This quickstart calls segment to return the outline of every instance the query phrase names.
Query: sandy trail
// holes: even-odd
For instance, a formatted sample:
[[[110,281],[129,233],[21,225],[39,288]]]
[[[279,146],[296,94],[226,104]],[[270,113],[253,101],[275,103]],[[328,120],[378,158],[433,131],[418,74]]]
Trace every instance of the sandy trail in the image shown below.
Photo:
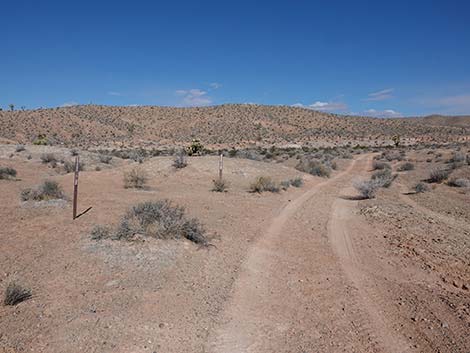
[[[351,239],[348,235],[346,226],[353,216],[354,201],[335,199],[344,185],[351,185],[352,180],[366,172],[371,161],[366,155],[356,160],[343,172],[331,179],[313,186],[301,196],[287,204],[274,219],[267,231],[251,249],[242,268],[231,298],[226,307],[222,323],[209,339],[208,352],[252,352],[371,351],[406,352],[406,344],[401,344],[400,339],[390,334],[379,310],[375,308],[366,290],[362,290],[363,276],[360,271]]]

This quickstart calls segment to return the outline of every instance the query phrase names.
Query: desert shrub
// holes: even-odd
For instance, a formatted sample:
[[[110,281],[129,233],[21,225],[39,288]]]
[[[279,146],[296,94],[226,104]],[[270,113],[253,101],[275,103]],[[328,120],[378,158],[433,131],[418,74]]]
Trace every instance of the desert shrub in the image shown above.
[[[470,154],[467,154],[466,157],[466,162],[469,166],[470,164]]]
[[[371,180],[377,181],[376,182],[380,185],[378,186],[383,187],[388,188],[392,183],[396,176],[392,174],[391,170],[389,169],[385,169],[377,171],[371,175]]]
[[[320,161],[319,161],[315,159],[305,159],[303,160],[302,160],[297,164],[295,168],[298,170],[317,176],[324,177],[329,177],[331,173],[331,169]]]
[[[113,238],[115,239],[132,240],[136,235],[140,235],[163,239],[174,239],[185,238],[197,244],[206,245],[208,244],[204,229],[200,222],[194,218],[186,218],[184,207],[175,206],[168,200],[160,200],[158,201],[149,201],[138,204],[130,209],[123,218]]]
[[[40,158],[43,164],[51,163],[57,163],[57,159],[55,155],[52,153],[43,153]]]
[[[454,187],[461,187],[463,188],[470,187],[470,181],[469,179],[461,178],[453,178],[448,181],[448,185]]]
[[[223,179],[218,179],[220,178],[213,180],[213,186],[212,191],[217,192],[226,192],[228,187],[228,183]]]
[[[15,151],[18,152],[26,151],[25,150],[25,146],[20,144],[18,145],[16,145]]]
[[[280,182],[280,187],[283,189],[281,190],[286,190],[291,186],[290,181],[291,180],[284,180]]]
[[[454,152],[448,162],[451,163],[460,163],[465,161],[465,155],[462,153],[458,152]]]
[[[353,185],[355,188],[359,193],[362,198],[366,199],[370,199],[375,197],[377,191],[381,185],[380,184],[377,180],[370,179],[372,180],[363,180],[354,182]]]
[[[52,181],[46,180],[42,184],[35,188],[29,188],[22,190],[21,195],[21,201],[27,201],[31,200],[36,201],[44,201],[56,199],[65,199],[65,195],[61,187],[56,181]]]
[[[294,187],[301,187],[303,184],[304,183],[302,177],[296,177],[290,180],[288,181],[290,181],[290,185]]]
[[[185,151],[180,151],[176,156],[173,162],[173,167],[175,167],[177,169],[181,169],[186,167],[187,165],[187,158],[185,153],[183,152]]]
[[[193,139],[191,144],[187,149],[188,155],[192,156],[195,155],[200,155],[204,154],[204,147],[201,142],[197,139]]]
[[[413,163],[409,162],[405,162],[407,163],[402,164],[398,167],[398,171],[409,171],[414,170],[415,167]]]
[[[254,192],[261,193],[266,191],[273,192],[279,192],[279,188],[276,184],[270,177],[260,176],[250,185],[250,192],[256,193]]]
[[[449,177],[450,173],[448,170],[442,169],[435,169],[430,172],[429,182],[436,183],[441,182],[445,180]]]
[[[99,161],[104,164],[109,164],[111,161],[113,157],[110,155],[103,154],[99,154],[98,157]]]
[[[99,240],[109,238],[111,235],[111,230],[109,227],[100,225],[95,225],[91,231],[91,239],[94,240]]]
[[[415,192],[417,193],[421,193],[426,192],[430,190],[429,185],[428,185],[424,183],[420,182],[421,183],[417,183],[414,187]]]
[[[75,161],[69,160],[65,160],[63,166],[66,173],[70,173],[75,171]],[[79,166],[79,171],[83,171],[84,169],[85,164],[81,161],[79,161],[78,168]]]
[[[10,167],[0,167],[0,179],[8,179],[15,178],[17,174],[17,171],[14,169]]]
[[[18,284],[13,282],[11,282],[7,287],[4,294],[4,305],[10,305],[12,306],[24,301],[28,299],[32,296],[30,290],[26,288],[25,288]]]
[[[70,154],[73,156],[78,156],[79,154],[79,153],[78,149],[74,148],[70,150]]]
[[[45,135],[39,135],[33,142],[34,145],[47,145],[50,143]]]
[[[389,163],[379,161],[375,160],[374,159],[372,166],[373,170],[378,170],[391,169],[391,167]]]
[[[145,187],[148,179],[145,173],[142,169],[138,168],[133,168],[133,169],[129,171],[124,173],[124,187],[127,188],[136,188],[141,189]]]

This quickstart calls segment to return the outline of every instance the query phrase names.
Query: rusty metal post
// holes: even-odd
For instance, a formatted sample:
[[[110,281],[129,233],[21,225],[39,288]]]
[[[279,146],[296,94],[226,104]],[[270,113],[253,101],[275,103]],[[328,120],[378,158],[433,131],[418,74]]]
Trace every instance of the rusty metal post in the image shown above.
[[[223,154],[220,154],[219,165],[219,180],[222,180],[223,172]]]
[[[73,203],[73,219],[76,219],[77,215],[77,206],[78,192],[78,188],[79,168],[79,156],[76,156],[75,163],[74,183]]]

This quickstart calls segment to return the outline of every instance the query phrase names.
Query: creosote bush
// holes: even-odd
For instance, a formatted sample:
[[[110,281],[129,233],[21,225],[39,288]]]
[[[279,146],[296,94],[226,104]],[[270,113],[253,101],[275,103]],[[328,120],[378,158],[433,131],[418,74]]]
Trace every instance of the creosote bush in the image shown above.
[[[220,178],[213,180],[213,186],[212,191],[217,192],[226,192],[228,187],[228,183],[223,179],[218,179]]]
[[[279,192],[279,186],[269,177],[263,176],[259,176],[250,186],[250,192],[255,193],[261,193],[266,191],[273,192]]]
[[[161,200],[157,201],[149,201],[140,203],[129,209],[120,222],[115,232],[112,232],[109,228],[101,226],[95,226],[92,230],[91,235],[93,239],[97,240],[107,238],[115,240],[126,240],[131,241],[140,236],[149,237],[160,239],[179,239],[184,238],[200,245],[208,245],[208,241],[205,235],[205,230],[199,221],[194,218],[188,218],[183,207],[173,205],[170,200]]]
[[[13,282],[11,282],[7,287],[4,294],[4,305],[8,305],[12,306],[24,301],[28,299],[32,296],[30,290],[19,285]]]
[[[127,188],[134,188],[141,189],[146,187],[147,179],[147,177],[145,173],[142,169],[138,168],[133,168],[133,169],[129,171],[124,173],[124,187]]]
[[[18,172],[14,169],[10,167],[0,167],[0,179],[11,179],[16,177],[17,173]]]
[[[34,201],[45,201],[57,199],[65,199],[65,196],[60,185],[56,181],[52,181],[46,180],[42,184],[35,188],[30,188],[24,189],[21,193],[21,201],[27,201],[31,200]]]

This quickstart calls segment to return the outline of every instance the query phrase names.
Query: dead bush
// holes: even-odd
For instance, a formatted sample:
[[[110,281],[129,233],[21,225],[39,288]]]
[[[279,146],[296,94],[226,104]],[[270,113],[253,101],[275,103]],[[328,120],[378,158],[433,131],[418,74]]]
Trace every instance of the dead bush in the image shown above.
[[[269,177],[263,176],[259,176],[250,186],[250,192],[255,193],[261,193],[266,191],[273,192],[279,192],[279,186]]]
[[[46,164],[51,163],[57,163],[57,159],[55,155],[52,153],[43,153],[40,158],[42,162],[42,163]]]
[[[421,183],[417,183],[414,187],[415,192],[417,193],[421,193],[426,192],[430,190],[429,185],[428,185],[424,183],[420,182]]]
[[[389,163],[384,162],[376,160],[374,160],[372,166],[373,170],[378,170],[391,169],[391,167]]]
[[[109,238],[111,237],[111,230],[109,227],[100,225],[95,225],[91,231],[91,239],[94,240],[99,240]]]
[[[24,301],[28,299],[32,296],[30,290],[26,288],[25,288],[18,284],[13,282],[11,282],[7,287],[4,294],[4,305],[8,305],[12,306]]]
[[[133,168],[133,169],[129,171],[124,173],[124,187],[127,188],[134,188],[141,189],[146,187],[146,184],[148,179],[145,172],[142,169],[138,168]]]
[[[65,172],[68,173],[75,172],[75,161],[70,160],[66,160],[63,165],[64,169]],[[83,171],[84,169],[85,164],[81,161],[79,161],[78,165],[79,171]]]
[[[381,188],[382,187],[386,188],[390,187],[393,181],[396,177],[396,175],[392,175],[392,173],[390,169],[384,169],[376,172],[372,174],[371,179],[377,182]]]
[[[448,181],[448,185],[454,187],[459,187],[466,188],[470,187],[470,181],[469,179],[461,178],[453,178]]]

